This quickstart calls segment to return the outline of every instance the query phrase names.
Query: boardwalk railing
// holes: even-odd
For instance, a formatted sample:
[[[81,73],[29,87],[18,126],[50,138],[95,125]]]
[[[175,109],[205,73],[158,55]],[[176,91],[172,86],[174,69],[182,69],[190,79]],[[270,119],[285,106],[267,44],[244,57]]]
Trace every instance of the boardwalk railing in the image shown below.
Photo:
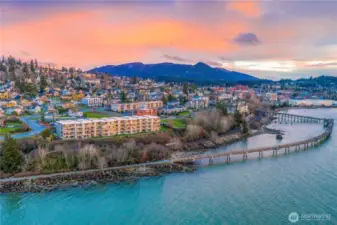
[[[284,154],[290,153],[292,151],[298,152],[301,149],[307,149],[311,147],[317,146],[325,140],[330,137],[331,133],[333,129],[334,121],[331,119],[324,119],[312,117],[294,115],[290,114],[279,113],[275,114],[277,121],[289,122],[299,122],[306,123],[310,122],[315,123],[319,123],[323,122],[326,129],[323,133],[315,137],[310,138],[305,140],[280,145],[264,147],[242,150],[234,150],[227,152],[216,153],[210,154],[203,154],[190,156],[186,157],[176,158],[171,160],[172,163],[193,163],[198,160],[209,159],[209,164],[213,164],[214,160],[218,158],[225,157],[225,162],[230,164],[232,156],[242,156],[242,160],[247,160],[249,155],[254,153],[258,153],[258,158],[262,158],[264,152],[272,151],[272,155],[277,156],[282,150]]]

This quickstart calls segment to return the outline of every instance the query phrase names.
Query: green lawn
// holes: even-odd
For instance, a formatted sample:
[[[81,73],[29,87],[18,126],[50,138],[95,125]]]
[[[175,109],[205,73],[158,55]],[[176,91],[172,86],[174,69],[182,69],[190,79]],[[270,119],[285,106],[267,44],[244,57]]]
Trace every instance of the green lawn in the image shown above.
[[[111,117],[111,115],[106,113],[96,112],[85,112],[84,115],[86,118],[98,118]]]
[[[178,116],[191,116],[191,112],[189,111],[186,111],[178,113]]]
[[[166,127],[162,125],[161,124],[160,131],[168,131],[170,129]]]
[[[186,126],[186,122],[182,119],[177,118],[175,119],[162,119],[162,122],[168,124],[172,123],[170,122],[172,121],[173,128],[185,128]]]
[[[4,128],[0,128],[0,134],[2,135],[10,133],[10,132],[15,130],[17,128],[13,128],[3,127]]]
[[[6,122],[6,126],[9,127],[7,126],[21,127],[23,125],[21,121],[19,122],[20,121],[16,122]]]
[[[6,121],[6,126],[4,127],[0,127],[0,135],[2,135],[10,133],[19,133],[21,128],[23,128],[23,123],[20,121],[12,121],[14,122],[9,121],[7,123]]]
[[[24,114],[24,116],[28,116],[33,115],[29,112],[25,111]]]

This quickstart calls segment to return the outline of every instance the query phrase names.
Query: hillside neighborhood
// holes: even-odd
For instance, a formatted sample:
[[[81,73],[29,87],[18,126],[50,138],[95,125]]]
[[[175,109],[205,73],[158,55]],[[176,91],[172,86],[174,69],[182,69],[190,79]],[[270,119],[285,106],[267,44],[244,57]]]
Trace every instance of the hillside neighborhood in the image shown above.
[[[190,82],[170,82],[157,79],[152,73],[150,78],[140,78],[137,73],[124,76],[94,70],[87,72],[74,68],[58,68],[48,65],[39,65],[37,60],[25,62],[10,56],[1,58],[0,67],[0,116],[1,120],[0,135],[6,141],[16,141],[20,152],[24,152],[24,159],[17,168],[1,168],[6,173],[21,171],[40,173],[45,171],[76,170],[152,161],[172,157],[179,152],[183,152],[215,146],[233,141],[260,130],[269,120],[269,112],[278,107],[312,105],[305,99],[317,99],[317,105],[329,107],[336,106],[337,92],[337,82],[329,77],[322,77],[296,81],[291,80],[271,81],[258,83],[251,76],[245,84],[230,81],[227,83],[202,85]],[[88,154],[94,150],[98,156],[84,166],[78,162],[67,162],[69,154],[64,152],[65,148],[80,149]],[[73,151],[72,157],[83,158],[83,152]],[[102,149],[100,141],[110,143]],[[196,66],[205,69],[205,64]],[[328,80],[329,87],[323,85]],[[62,165],[58,164],[61,159]]]

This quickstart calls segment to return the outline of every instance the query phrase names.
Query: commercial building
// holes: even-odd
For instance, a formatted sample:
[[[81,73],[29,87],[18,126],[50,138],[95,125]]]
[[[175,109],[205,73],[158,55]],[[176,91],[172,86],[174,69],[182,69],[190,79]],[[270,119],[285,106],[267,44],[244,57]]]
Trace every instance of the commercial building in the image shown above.
[[[121,112],[125,112],[136,111],[141,108],[154,109],[156,109],[163,106],[163,102],[161,101],[149,101],[145,102],[141,102],[123,103],[112,103],[111,105],[111,109],[112,111]]]
[[[58,137],[65,140],[76,139],[85,139],[93,137],[100,137],[117,135],[122,134],[131,134],[141,132],[151,132],[160,130],[160,117],[156,116],[132,116],[128,117],[113,117],[98,119],[91,119],[69,120],[63,120],[55,122],[56,133]]]
[[[103,102],[103,99],[100,97],[86,97],[82,99],[81,102],[81,103],[90,107],[98,106],[102,106]]]

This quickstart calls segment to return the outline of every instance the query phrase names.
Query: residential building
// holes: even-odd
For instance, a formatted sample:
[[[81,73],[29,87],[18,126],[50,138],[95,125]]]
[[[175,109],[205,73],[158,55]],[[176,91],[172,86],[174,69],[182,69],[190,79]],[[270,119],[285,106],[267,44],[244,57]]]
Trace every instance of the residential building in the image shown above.
[[[56,133],[59,138],[64,139],[85,139],[93,137],[97,137],[110,136],[122,134],[131,134],[141,132],[151,132],[160,130],[160,117],[156,116],[131,116],[129,117],[113,117],[98,119],[91,119],[69,120],[63,120],[55,122]]]
[[[73,117],[83,117],[83,113],[84,112],[80,111],[69,109],[68,112],[68,116]]]
[[[141,108],[137,110],[136,115],[139,116],[147,116],[145,115],[156,116],[157,114],[157,110],[155,109]]]
[[[121,112],[136,111],[141,108],[156,109],[163,106],[163,102],[161,101],[149,101],[145,102],[141,102],[123,103],[112,103],[111,105],[111,109],[112,111]]]
[[[84,98],[81,101],[81,103],[90,107],[97,106],[102,106],[103,102],[103,98],[99,97],[88,97],[88,96]]]
[[[200,96],[197,96],[193,97],[191,101],[188,102],[188,107],[195,109],[203,108],[207,108],[209,105],[209,99],[208,97]]]
[[[5,100],[9,98],[8,92],[0,92],[0,98],[1,100]]]

